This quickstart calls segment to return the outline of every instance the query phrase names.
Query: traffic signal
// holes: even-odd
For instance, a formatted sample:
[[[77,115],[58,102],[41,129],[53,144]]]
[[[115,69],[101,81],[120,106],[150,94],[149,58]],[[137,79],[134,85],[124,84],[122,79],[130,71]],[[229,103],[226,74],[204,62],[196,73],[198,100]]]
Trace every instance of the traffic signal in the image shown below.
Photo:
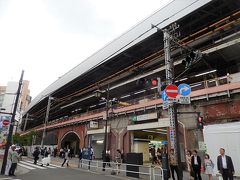
[[[154,86],[158,86],[158,80],[156,79],[151,79],[151,85]]]
[[[184,68],[189,68],[192,64],[192,63],[197,61],[201,59],[202,58],[202,54],[201,51],[197,50],[198,51],[191,51],[185,59],[183,59],[182,64],[184,66],[186,67]]]
[[[164,87],[160,77],[156,77],[158,78],[147,79],[149,78],[141,78],[136,81],[136,85],[140,88],[146,88],[153,87],[150,89],[157,89],[157,90],[160,96],[162,89],[163,91],[163,87]]]
[[[137,80],[136,85],[140,87],[148,87],[150,83],[150,81],[146,78],[141,78]]]
[[[198,129],[202,130],[204,127],[203,117],[202,116],[198,116],[197,121],[197,125]]]

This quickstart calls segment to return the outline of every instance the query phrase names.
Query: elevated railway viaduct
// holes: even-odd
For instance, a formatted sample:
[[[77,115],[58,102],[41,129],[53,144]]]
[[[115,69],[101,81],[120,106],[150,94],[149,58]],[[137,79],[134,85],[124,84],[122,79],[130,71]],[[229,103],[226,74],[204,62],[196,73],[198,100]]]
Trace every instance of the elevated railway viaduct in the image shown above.
[[[93,146],[95,150],[95,158],[101,158],[105,128],[108,128],[107,145],[114,154],[117,149],[121,149],[124,153],[131,152],[144,152],[144,160],[149,160],[149,148],[154,145],[160,147],[169,141],[169,124],[167,111],[163,109],[163,101],[158,95],[156,87],[149,85],[149,80],[159,77],[165,82],[165,72],[163,42],[163,33],[155,28],[152,28],[152,24],[161,29],[168,28],[168,26],[175,22],[180,25],[178,41],[172,45],[171,54],[174,61],[175,81],[177,85],[184,82],[190,85],[192,89],[190,105],[178,105],[178,112],[200,112],[204,119],[205,124],[225,123],[233,121],[239,121],[240,115],[240,103],[239,99],[240,83],[239,67],[240,45],[239,23],[240,19],[239,1],[231,0],[209,0],[197,1],[189,0],[183,2],[173,1],[151,16],[147,18],[97,52],[67,73],[49,86],[33,100],[23,117],[22,130],[26,121],[26,128],[23,134],[35,130],[42,132],[44,128],[44,122],[49,96],[54,98],[51,102],[48,121],[46,126],[47,136],[44,143],[48,145],[54,145],[59,148],[68,146],[73,148],[77,154],[78,149],[87,146]],[[196,129],[196,114],[192,114],[180,114],[178,118],[180,127],[178,134],[180,138],[181,151],[184,155],[184,149],[191,149],[198,148],[198,142],[203,140],[202,133]],[[199,50],[204,54],[203,58],[187,70],[181,63],[192,50]],[[108,112],[108,126],[105,127],[106,111],[106,101],[107,95],[112,102]],[[96,92],[102,92],[102,97],[96,97]],[[35,143],[40,144],[41,136]],[[33,119],[28,121],[27,116]]]

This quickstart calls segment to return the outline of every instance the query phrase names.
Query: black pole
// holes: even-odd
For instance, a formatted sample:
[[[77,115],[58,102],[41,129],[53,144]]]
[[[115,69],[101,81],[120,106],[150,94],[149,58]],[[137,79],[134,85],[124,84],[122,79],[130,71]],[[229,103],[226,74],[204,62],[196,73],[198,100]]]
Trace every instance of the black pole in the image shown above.
[[[105,171],[106,162],[106,158],[107,142],[107,133],[108,135],[107,131],[108,119],[109,114],[108,116],[109,106],[109,83],[108,85],[107,93],[106,102],[106,115],[105,128],[104,143],[103,158],[103,171]]]
[[[179,179],[180,180],[184,179],[183,178],[183,172],[181,160],[181,154],[180,150],[179,135],[178,121],[177,110],[177,104],[175,103],[173,104],[174,112],[174,116],[176,135],[177,153],[178,171],[177,169],[177,171]]]
[[[18,102],[21,90],[23,78],[24,73],[23,69],[21,75],[19,82],[18,90],[17,91],[16,98],[13,111],[11,119],[10,128],[9,126],[9,131],[7,139],[7,141],[5,149],[3,161],[1,171],[2,176],[5,172],[5,170],[7,162],[8,153],[10,146],[12,142],[12,137],[14,124],[16,111],[17,110]]]

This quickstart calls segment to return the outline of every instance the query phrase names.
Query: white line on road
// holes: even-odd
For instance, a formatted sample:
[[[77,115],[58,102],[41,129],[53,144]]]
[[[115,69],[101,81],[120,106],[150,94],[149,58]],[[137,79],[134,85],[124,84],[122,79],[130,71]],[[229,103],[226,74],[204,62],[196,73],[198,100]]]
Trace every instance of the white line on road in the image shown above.
[[[47,168],[43,167],[33,164],[23,161],[20,162],[26,165],[40,169],[45,169]]]
[[[44,166],[45,168],[49,168],[53,169],[58,168],[52,165],[48,165],[50,166]],[[24,160],[24,162],[33,163],[33,162],[28,160]],[[36,163],[39,165],[41,165],[41,163]],[[59,167],[60,167],[60,166],[59,165]]]
[[[67,167],[63,167],[58,165],[51,164],[50,166],[52,166],[58,168],[65,168]]]
[[[37,168],[30,167],[23,164],[20,163],[22,162],[18,163],[18,165],[27,169],[32,170],[36,169]]]

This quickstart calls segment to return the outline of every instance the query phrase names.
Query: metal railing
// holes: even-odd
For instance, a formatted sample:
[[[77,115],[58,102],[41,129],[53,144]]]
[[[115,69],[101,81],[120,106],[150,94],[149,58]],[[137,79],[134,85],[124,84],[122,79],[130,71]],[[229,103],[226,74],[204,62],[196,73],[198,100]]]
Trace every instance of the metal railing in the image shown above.
[[[93,160],[83,159],[79,161],[78,167],[84,169],[96,172],[101,172],[105,174],[126,177],[124,176],[135,177],[140,177],[141,179],[152,180],[163,180],[163,170],[160,166],[144,165],[129,164],[125,163],[111,162],[106,162]],[[105,163],[105,167],[103,167],[104,165]]]

